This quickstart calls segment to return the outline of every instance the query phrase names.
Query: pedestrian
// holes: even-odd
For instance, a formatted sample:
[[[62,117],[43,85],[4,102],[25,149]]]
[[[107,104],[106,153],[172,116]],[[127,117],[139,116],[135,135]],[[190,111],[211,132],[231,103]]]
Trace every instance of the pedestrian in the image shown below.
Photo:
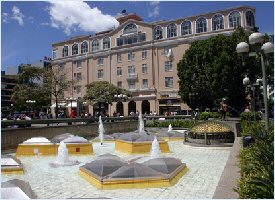
[[[228,105],[226,104],[226,100],[224,97],[220,103],[220,106],[221,120],[226,120],[226,113],[228,110]]]

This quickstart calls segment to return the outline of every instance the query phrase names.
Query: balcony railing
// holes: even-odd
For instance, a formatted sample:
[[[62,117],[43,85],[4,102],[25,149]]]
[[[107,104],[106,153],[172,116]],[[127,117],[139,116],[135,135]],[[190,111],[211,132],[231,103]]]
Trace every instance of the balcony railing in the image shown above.
[[[138,78],[138,74],[136,73],[129,73],[127,76],[127,80],[136,80]]]

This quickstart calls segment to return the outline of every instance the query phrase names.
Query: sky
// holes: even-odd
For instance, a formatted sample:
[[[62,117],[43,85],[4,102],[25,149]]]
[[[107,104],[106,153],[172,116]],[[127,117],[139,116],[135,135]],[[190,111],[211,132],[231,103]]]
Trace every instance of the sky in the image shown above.
[[[124,9],[129,13],[136,13],[143,18],[144,22],[152,22],[162,20],[171,20],[205,13],[242,5],[246,5],[256,7],[256,26],[260,27],[260,32],[270,34],[274,33],[274,1],[84,1],[70,1],[66,0],[60,1],[1,1],[1,69],[9,72],[9,68],[17,66],[21,63],[30,63],[44,58],[44,56],[51,57],[52,45],[53,43],[66,40],[72,37],[82,35],[91,35],[97,32],[109,29],[118,25],[116,19]]]

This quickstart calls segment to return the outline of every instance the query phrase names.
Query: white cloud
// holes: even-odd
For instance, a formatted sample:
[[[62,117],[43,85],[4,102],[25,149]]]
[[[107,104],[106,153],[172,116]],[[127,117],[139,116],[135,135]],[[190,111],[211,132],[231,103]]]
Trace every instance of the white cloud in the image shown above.
[[[9,14],[8,13],[4,13],[3,12],[2,17],[3,22],[8,23],[9,18]]]
[[[149,12],[149,17],[155,17],[159,16],[159,9],[160,11],[159,5],[159,1],[153,1],[148,4],[153,7],[152,11]]]
[[[86,2],[78,1],[51,1],[50,4],[49,11],[51,23],[51,26],[58,29],[62,29],[69,36],[73,31],[77,31],[79,29],[83,31],[87,31],[96,32],[107,30],[114,27],[120,25],[114,16],[103,14],[97,7],[91,8]]]
[[[24,24],[23,18],[25,17],[21,12],[18,7],[14,6],[13,5],[12,12],[13,14],[11,18],[18,21],[19,25],[23,26]]]

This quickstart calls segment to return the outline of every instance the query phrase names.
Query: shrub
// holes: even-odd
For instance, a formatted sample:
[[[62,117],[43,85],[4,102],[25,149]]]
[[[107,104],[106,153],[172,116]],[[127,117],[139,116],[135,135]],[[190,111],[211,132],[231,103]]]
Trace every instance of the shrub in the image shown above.
[[[258,124],[254,123],[254,124],[250,123],[251,129],[249,130],[252,137],[255,138],[255,142],[251,147],[245,148],[239,153],[241,172],[242,177],[239,181],[239,185],[237,189],[236,189],[240,196],[240,198],[251,199],[274,199],[274,132],[272,127],[267,131],[263,129],[263,125],[259,123]]]
[[[210,118],[220,118],[220,114],[216,112],[203,112],[201,113],[200,114],[199,119],[202,120],[208,120]]]
[[[256,118],[256,121],[258,121],[262,119],[261,113],[259,112],[242,112],[240,116],[241,116],[241,120],[254,121],[255,121]],[[255,115],[255,120],[254,117],[254,113]]]
[[[198,122],[194,120],[177,120],[161,121],[155,120],[153,121],[147,121],[146,123],[146,127],[168,127],[170,123],[171,124],[173,128],[174,127],[189,128],[193,126]]]

